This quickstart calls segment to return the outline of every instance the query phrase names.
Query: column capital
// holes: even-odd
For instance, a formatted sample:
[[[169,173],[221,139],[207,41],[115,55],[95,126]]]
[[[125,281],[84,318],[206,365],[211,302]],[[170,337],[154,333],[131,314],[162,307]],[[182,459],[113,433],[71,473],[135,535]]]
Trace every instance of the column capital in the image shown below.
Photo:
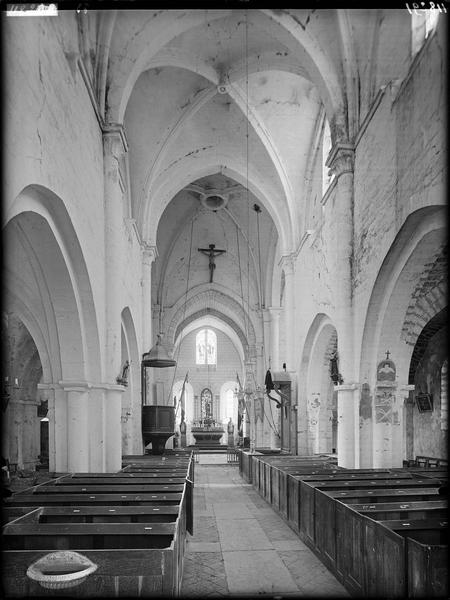
[[[142,252],[143,262],[148,265],[151,265],[158,256],[158,251],[156,245],[153,245],[145,241],[141,242],[141,248]]]
[[[292,253],[291,254],[285,255],[282,256],[278,264],[282,267],[286,274],[294,274],[295,268],[295,255],[296,254]]]
[[[348,142],[336,142],[331,151],[326,161],[326,165],[337,178],[344,173],[353,173],[354,169],[354,146]]]
[[[350,384],[345,384],[335,385],[334,387],[334,391],[354,391],[359,389],[361,384],[357,383],[348,383]]]
[[[121,156],[127,152],[129,147],[124,127],[122,124],[108,123],[102,127],[103,139],[105,148],[112,154],[117,157]]]
[[[92,382],[84,380],[62,380],[55,384],[50,384],[48,389],[54,389],[58,388],[63,390],[67,392],[72,391],[85,392],[92,389],[125,391],[124,390],[123,386],[116,384],[112,384],[104,382]]]
[[[397,393],[398,393],[406,399],[409,395],[410,391],[414,391],[415,389],[415,385],[411,384],[399,384],[397,389]]]
[[[267,309],[266,309],[268,313],[273,318],[278,319],[283,312],[283,307],[267,307]]]

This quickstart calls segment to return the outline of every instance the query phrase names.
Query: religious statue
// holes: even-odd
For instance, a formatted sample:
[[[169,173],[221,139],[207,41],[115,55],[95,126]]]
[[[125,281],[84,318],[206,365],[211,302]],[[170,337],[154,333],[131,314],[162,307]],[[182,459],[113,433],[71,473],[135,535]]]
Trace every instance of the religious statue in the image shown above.
[[[214,270],[216,267],[214,259],[216,258],[214,257],[226,252],[226,250],[221,250],[215,249],[215,244],[209,244],[209,249],[203,248],[198,248],[198,252],[199,251],[203,253],[209,257],[210,280],[211,284],[213,281],[213,276]]]
[[[335,386],[336,385],[341,385],[343,384],[343,380],[342,376],[339,371],[338,358],[337,352],[336,352],[331,356],[330,361],[330,376]]]
[[[126,387],[128,384],[128,373],[130,364],[128,360],[126,360],[125,364],[124,364],[121,376],[116,378],[116,382],[120,385],[122,385]]]
[[[234,433],[234,425],[232,421],[231,416],[227,425],[227,431],[230,435]]]

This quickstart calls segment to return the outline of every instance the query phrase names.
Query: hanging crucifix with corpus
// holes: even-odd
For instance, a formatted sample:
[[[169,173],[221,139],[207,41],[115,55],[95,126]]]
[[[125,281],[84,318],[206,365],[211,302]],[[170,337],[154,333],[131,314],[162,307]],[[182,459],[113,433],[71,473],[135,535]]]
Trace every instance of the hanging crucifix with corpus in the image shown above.
[[[213,274],[216,267],[215,262],[215,257],[221,254],[226,252],[226,250],[221,250],[215,249],[215,244],[210,244],[208,249],[204,248],[198,248],[198,250],[209,257],[210,280],[211,284],[213,281]]]

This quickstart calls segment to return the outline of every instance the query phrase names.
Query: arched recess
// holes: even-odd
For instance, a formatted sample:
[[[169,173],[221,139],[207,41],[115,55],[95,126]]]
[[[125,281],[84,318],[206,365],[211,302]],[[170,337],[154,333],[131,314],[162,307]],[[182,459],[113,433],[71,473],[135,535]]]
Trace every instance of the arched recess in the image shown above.
[[[25,290],[25,298],[20,296],[24,304],[37,323],[46,324],[42,328],[50,352],[53,380],[84,380],[98,382],[102,380],[101,357],[96,313],[89,274],[77,234],[62,200],[48,189],[38,185],[30,185],[25,188],[14,201],[6,218],[3,232],[5,253],[4,262],[6,287],[11,301],[20,294],[15,291]]]
[[[48,462],[48,443],[41,449],[41,428],[38,413],[41,397],[38,389],[42,376],[42,365],[37,347],[29,331],[20,317],[16,312],[10,311],[3,314],[2,325],[2,348],[4,360],[2,372],[3,378],[2,416],[3,428],[1,438],[2,456],[6,458],[20,469],[34,469],[40,461],[40,455],[45,456],[45,462]]]
[[[252,193],[261,203],[268,212],[273,221],[280,240],[280,246],[284,252],[291,252],[293,242],[293,228],[285,207],[285,199],[280,189],[262,185],[263,175],[250,167],[248,171],[245,163],[237,157],[223,153],[219,157],[217,148],[212,151],[204,150],[199,157],[179,161],[163,173],[144,197],[145,205],[141,207],[141,213],[136,217],[138,222],[142,224],[142,236],[152,244],[156,244],[159,221],[166,207],[178,192],[195,180],[218,173],[234,180]]]
[[[299,443],[299,454],[300,448],[308,454],[325,453],[330,453],[337,448],[337,397],[330,375],[330,360],[337,350],[337,331],[329,317],[325,313],[320,313],[314,318],[306,337],[300,368],[299,401],[298,413]]]
[[[416,394],[408,388],[411,361],[416,343],[424,327],[435,315],[446,307],[446,251],[445,208],[441,206],[429,206],[416,211],[407,218],[390,248],[381,267],[373,288],[368,308],[362,341],[360,375],[362,390],[360,409],[360,436],[361,466],[387,466],[406,457],[405,407],[404,402],[408,395],[412,397]],[[396,368],[396,382],[387,420],[377,416],[376,386],[377,366],[388,350]]]
[[[140,378],[140,358],[138,348],[138,343],[133,319],[129,306],[123,309],[121,316],[121,364],[124,366],[127,360],[129,362],[128,379],[126,388],[122,396],[122,411],[121,415],[122,425],[122,455],[135,454],[141,454],[143,450],[142,444],[141,423],[141,401]]]
[[[240,341],[245,352],[248,345],[254,345],[256,342],[256,335],[254,326],[247,313],[238,302],[226,295],[215,290],[210,290],[206,289],[203,291],[196,289],[193,295],[186,300],[183,297],[177,304],[174,311],[167,330],[167,336],[168,344],[174,344],[179,337],[181,331],[191,323],[201,318],[209,315],[217,318],[232,329]]]
[[[43,377],[40,385],[48,397],[49,405],[49,468],[55,471],[67,471],[71,453],[76,453],[72,444],[68,444],[69,410],[65,388],[69,385],[80,385],[86,392],[91,385],[102,381],[102,366],[95,306],[88,271],[76,232],[62,200],[48,189],[35,185],[26,187],[13,202],[9,211],[5,216],[3,232],[4,244],[4,263],[5,311],[16,314],[27,328],[36,346],[42,366]],[[86,408],[80,427],[86,436],[83,460],[88,461],[89,451],[88,417]],[[88,463],[83,463],[83,467],[88,468]]]

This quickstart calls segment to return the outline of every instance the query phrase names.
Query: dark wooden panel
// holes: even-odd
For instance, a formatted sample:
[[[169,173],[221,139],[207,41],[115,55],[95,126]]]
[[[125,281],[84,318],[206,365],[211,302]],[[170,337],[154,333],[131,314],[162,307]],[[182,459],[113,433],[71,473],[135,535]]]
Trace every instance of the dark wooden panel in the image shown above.
[[[402,501],[409,502],[435,500],[440,497],[438,493],[438,488],[433,488],[404,488],[400,490],[396,489],[382,489],[380,494],[380,489],[374,490],[322,490],[322,491],[339,500],[341,500],[348,504],[353,503],[371,503],[395,501]]]
[[[275,510],[278,511],[280,510],[280,492],[279,487],[280,483],[279,472],[278,468],[272,465],[271,466],[271,491],[272,489],[271,503]]]
[[[271,503],[272,492],[271,489],[271,464],[266,461],[263,463],[264,467],[264,497],[268,503]]]
[[[78,494],[94,494],[98,493],[105,494],[114,494],[153,493],[157,493],[182,492],[184,485],[176,484],[161,484],[135,485],[131,484],[121,485],[112,485],[108,486],[92,484],[88,485],[56,485],[48,486],[44,484],[33,488],[33,494],[39,495],[43,494],[47,495],[52,494],[65,494],[69,493]],[[15,495],[19,497],[20,493]]]
[[[300,479],[289,475],[287,478],[288,494],[287,511],[287,515],[288,521],[291,526],[295,531],[299,532],[300,528]]]
[[[165,502],[173,504],[177,504],[181,501],[182,493],[157,494],[56,494],[50,495],[46,494],[32,495],[15,495],[7,499],[7,505],[24,506],[39,506],[52,505],[71,506],[96,504],[111,505],[127,505],[138,504],[143,505],[154,502],[157,503]]]
[[[314,523],[315,517],[315,511],[314,488],[311,483],[300,481],[300,532],[302,536],[310,545],[314,545],[315,529]]]
[[[116,478],[97,478],[85,477],[73,478],[69,477],[57,480],[54,485],[56,486],[67,485],[77,485],[82,486],[91,485],[116,486],[143,485],[147,486],[152,485],[163,485],[174,484],[183,485],[185,480],[185,476],[175,477],[171,477],[170,475],[165,477],[140,477]]]
[[[448,598],[448,545],[437,545],[431,546],[410,538],[406,540],[407,547],[408,565],[408,596],[414,598],[429,598],[433,597],[444,598]]]
[[[336,532],[336,539],[335,554],[337,570],[341,577],[341,580],[349,591],[354,595],[361,595],[364,590],[364,577],[365,573],[364,562],[364,558],[366,550],[363,543],[363,539],[362,522],[364,517],[355,511],[350,510],[345,506],[336,501],[335,506],[335,524],[333,528]],[[322,496],[318,490],[315,497]]]
[[[2,556],[3,575],[2,580],[5,594],[12,597],[48,596],[66,596],[88,598],[93,597],[135,597],[134,594],[130,596],[131,584],[133,580],[140,587],[142,596],[150,595],[174,595],[175,589],[171,559],[171,551],[162,549],[142,550],[129,550],[125,553],[118,548],[108,550],[88,550],[82,553],[99,567],[97,571],[84,582],[75,588],[66,591],[48,592],[26,576],[26,571],[29,565],[44,556],[47,552],[33,550],[25,551],[5,551]],[[164,574],[161,570],[161,565],[165,565]]]

